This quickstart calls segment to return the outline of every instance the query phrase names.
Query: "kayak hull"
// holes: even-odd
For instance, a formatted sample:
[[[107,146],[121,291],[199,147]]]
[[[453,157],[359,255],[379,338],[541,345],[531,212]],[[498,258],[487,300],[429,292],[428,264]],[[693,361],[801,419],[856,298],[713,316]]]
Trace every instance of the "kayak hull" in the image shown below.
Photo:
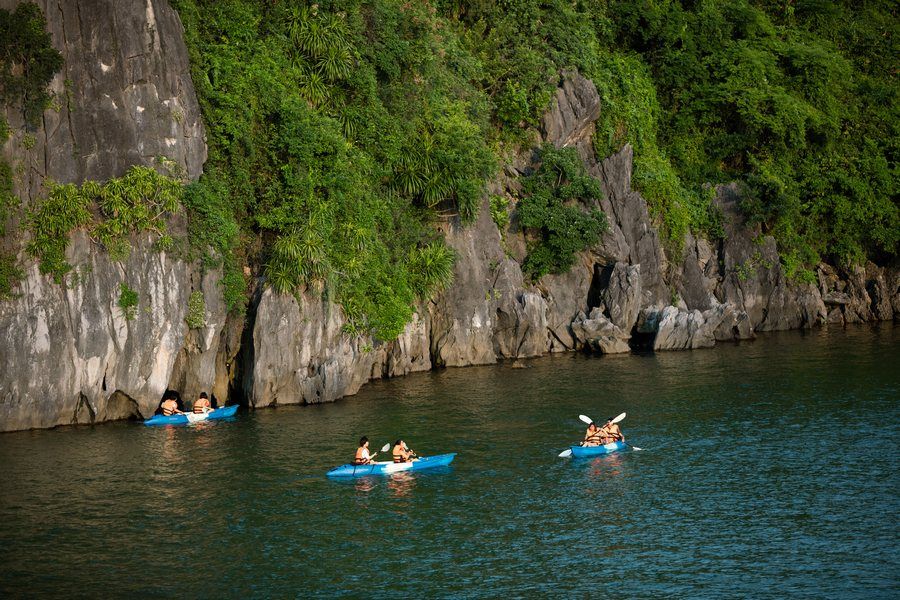
[[[373,475],[387,475],[399,472],[415,471],[450,465],[457,453],[449,453],[434,456],[422,457],[407,463],[377,462],[364,465],[345,464],[334,468],[325,474],[329,477],[357,477]]]
[[[208,420],[218,420],[234,416],[240,405],[232,405],[203,413],[193,414],[195,413],[177,414],[168,416],[162,415],[157,415],[144,421],[144,424],[149,426],[172,425],[185,425]]]
[[[571,446],[572,456],[577,458],[586,457],[597,456],[625,450],[628,446],[625,442],[617,441],[605,445],[584,447],[585,446]]]

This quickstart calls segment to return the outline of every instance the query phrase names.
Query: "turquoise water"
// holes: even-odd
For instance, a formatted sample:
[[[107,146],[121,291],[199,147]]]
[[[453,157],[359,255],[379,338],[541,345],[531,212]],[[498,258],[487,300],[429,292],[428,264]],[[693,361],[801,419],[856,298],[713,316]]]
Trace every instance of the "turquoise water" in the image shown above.
[[[233,421],[182,428],[149,428],[131,422],[0,435],[0,595],[10,596],[362,597],[578,597],[609,594],[618,598],[687,597],[897,598],[900,593],[900,459],[900,327],[886,325],[825,332],[770,334],[751,342],[702,351],[597,358],[569,355],[533,360],[527,370],[498,366],[446,370],[371,384],[355,397],[327,405],[243,412]],[[363,433],[378,447],[402,435],[419,454],[459,452],[453,466],[435,471],[347,481],[327,480],[324,471],[349,459]],[[626,411],[622,425],[629,442],[644,449],[582,461],[556,456],[583,433],[580,412],[599,419]]]

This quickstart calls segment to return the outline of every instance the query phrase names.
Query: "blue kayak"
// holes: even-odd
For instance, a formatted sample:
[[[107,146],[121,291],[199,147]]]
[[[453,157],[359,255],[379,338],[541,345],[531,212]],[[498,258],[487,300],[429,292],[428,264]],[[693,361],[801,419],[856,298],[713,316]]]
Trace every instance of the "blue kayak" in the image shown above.
[[[608,444],[596,446],[590,446],[586,447],[582,446],[571,446],[572,456],[576,458],[602,455],[624,450],[628,448],[628,446],[625,442],[617,441]]]
[[[162,415],[157,415],[144,421],[144,424],[149,426],[170,425],[183,425],[195,423],[208,420],[215,420],[222,419],[234,416],[240,405],[234,405],[217,409],[204,413],[193,413],[177,414],[168,416]]]
[[[410,462],[403,463],[385,462],[375,462],[363,465],[346,464],[332,469],[325,474],[330,477],[357,477],[361,476],[390,474],[400,472],[419,470],[450,465],[457,453],[444,454],[426,457],[420,457]]]

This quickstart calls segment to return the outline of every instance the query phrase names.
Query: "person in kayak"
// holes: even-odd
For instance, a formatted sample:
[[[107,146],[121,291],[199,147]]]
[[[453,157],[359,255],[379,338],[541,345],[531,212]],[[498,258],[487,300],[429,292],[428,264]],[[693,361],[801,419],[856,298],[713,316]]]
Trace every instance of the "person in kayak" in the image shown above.
[[[363,436],[359,441],[359,445],[354,458],[353,464],[360,465],[368,464],[372,462],[372,456],[370,456],[368,449],[369,441],[367,437]]]
[[[174,398],[170,397],[162,401],[160,408],[161,414],[166,416],[170,416],[174,414],[184,414],[182,410],[179,409],[177,402]]]
[[[201,392],[197,400],[194,401],[192,408],[193,412],[201,414],[212,410],[211,404],[208,396],[206,392]]]
[[[613,417],[610,417],[600,430],[601,439],[601,443],[604,444],[620,441],[624,441],[624,437],[617,423],[612,423]]]
[[[597,446],[601,445],[602,441],[601,429],[597,427],[595,423],[591,422],[586,431],[584,439],[581,445],[584,446]]]
[[[411,462],[413,458],[417,458],[417,456],[405,443],[402,439],[396,441],[392,449],[393,462],[400,463]]]
[[[162,398],[154,414],[157,415],[162,415],[181,414],[186,410],[180,395],[177,391],[167,389]],[[174,408],[174,412],[168,414],[164,412],[163,405],[168,401],[172,401],[175,403]]]

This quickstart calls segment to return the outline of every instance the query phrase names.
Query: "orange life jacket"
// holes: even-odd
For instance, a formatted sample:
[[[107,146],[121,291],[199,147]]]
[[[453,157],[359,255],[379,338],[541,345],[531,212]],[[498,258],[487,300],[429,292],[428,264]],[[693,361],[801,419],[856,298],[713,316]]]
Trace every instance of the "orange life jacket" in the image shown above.
[[[585,442],[588,443],[597,444],[601,443],[601,429],[595,429],[592,433],[589,427],[585,435]]]
[[[410,461],[410,453],[404,449],[401,445],[395,445],[392,450],[393,460],[396,463],[402,463]]]

